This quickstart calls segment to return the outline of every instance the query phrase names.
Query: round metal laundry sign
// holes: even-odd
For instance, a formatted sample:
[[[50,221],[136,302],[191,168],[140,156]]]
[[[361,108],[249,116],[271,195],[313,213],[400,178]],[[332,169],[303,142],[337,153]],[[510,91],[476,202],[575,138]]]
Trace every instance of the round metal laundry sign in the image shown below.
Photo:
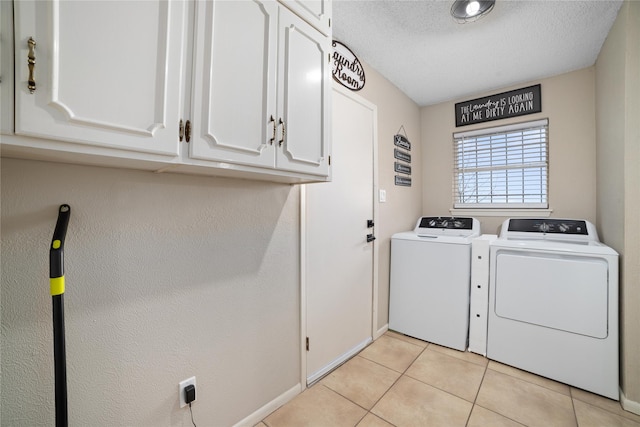
[[[353,52],[345,45],[340,42],[334,40],[332,43],[333,49],[333,77],[337,82],[351,90],[356,91],[361,90],[365,84],[365,77],[364,68]]]

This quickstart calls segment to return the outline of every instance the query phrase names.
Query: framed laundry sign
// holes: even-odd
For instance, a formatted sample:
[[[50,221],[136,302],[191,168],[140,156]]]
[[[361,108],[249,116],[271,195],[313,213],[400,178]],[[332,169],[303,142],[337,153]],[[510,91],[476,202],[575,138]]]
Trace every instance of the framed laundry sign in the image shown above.
[[[466,101],[455,104],[455,109],[456,127],[491,121],[541,112],[541,84],[536,85],[510,91],[489,96]]]
[[[350,90],[355,91],[361,90],[365,84],[365,75],[364,68],[353,52],[345,45],[338,41],[333,40],[332,44],[333,50],[333,70],[332,68],[333,79]]]

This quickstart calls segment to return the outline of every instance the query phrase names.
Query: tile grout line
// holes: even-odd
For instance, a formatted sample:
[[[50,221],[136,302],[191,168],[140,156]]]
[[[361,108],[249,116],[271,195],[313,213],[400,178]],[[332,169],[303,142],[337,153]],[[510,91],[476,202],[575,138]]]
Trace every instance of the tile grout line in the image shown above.
[[[427,344],[416,356],[400,374],[398,377],[384,393],[378,398],[367,412],[363,418],[368,414],[372,414],[371,415],[381,419],[391,425],[395,427],[395,425],[389,421],[377,415],[371,411],[386,395],[400,380],[405,375],[407,371],[415,362],[426,350],[431,344],[427,342],[425,343]],[[410,343],[404,340],[391,336],[388,337],[419,347],[418,345]],[[377,364],[393,371],[398,372],[373,360],[367,359]],[[361,419],[359,422],[363,421]]]
[[[488,368],[488,363],[484,366],[484,371],[477,391],[473,400],[472,405],[471,411],[470,411],[466,421],[465,426],[468,426],[471,416],[476,405],[477,399],[483,384]]]
[[[486,356],[482,357],[487,363],[483,365],[476,363],[472,359],[459,357],[449,352],[440,351],[439,348],[445,348],[427,341],[419,340],[424,346],[404,339],[398,336],[383,334],[393,339],[395,343],[400,342],[411,345],[411,348],[398,349],[398,357],[389,359],[394,366],[393,361],[404,359],[405,353],[410,357],[412,352],[418,350],[415,356],[409,360],[407,365],[402,371],[394,369],[382,363],[361,355],[363,349],[352,357],[360,357],[370,363],[394,373],[397,377],[370,406],[369,410],[365,407],[331,387],[322,383],[323,378],[318,380],[310,389],[319,384],[326,390],[331,392],[363,410],[364,414],[355,422],[354,426],[360,425],[369,414],[373,417],[395,427],[395,425],[372,411],[403,378],[413,380],[467,402],[472,405],[466,419],[464,426],[468,427],[476,406],[497,416],[502,417],[520,426],[526,427],[526,425],[493,409],[486,408],[478,403],[479,395],[485,386],[484,381],[488,379],[489,370],[493,371],[492,375],[502,375],[546,390],[553,393],[569,397],[571,401],[571,409],[574,415],[573,419],[575,426],[579,427],[575,400],[596,410],[605,412],[620,419],[628,420],[640,427],[639,422],[620,413],[615,411],[613,407],[602,406],[595,402],[591,402],[579,393],[584,391],[564,383],[559,383],[568,387],[568,395],[544,384],[534,382],[535,378],[526,376],[521,378],[516,370],[542,378],[546,378],[530,372],[495,361],[490,360]],[[436,352],[442,356],[484,368],[482,376],[472,401],[463,398],[453,393],[408,375],[408,372],[427,351]],[[496,367],[504,366],[515,369],[513,371],[496,369]],[[265,418],[260,421],[266,426],[270,427]],[[349,361],[346,361],[339,366],[342,366]],[[497,363],[492,367],[491,362]],[[326,376],[332,375],[330,371]],[[584,390],[585,393],[593,394]]]
[[[432,384],[427,383],[417,378],[408,375],[407,372],[409,369],[415,362],[432,344],[432,343],[424,341],[428,344],[423,350],[411,363],[403,372],[396,382],[403,376],[407,377],[457,398],[472,404],[465,426],[467,426],[470,420],[471,415],[476,405],[495,414],[505,418],[517,424],[525,426],[523,424],[509,417],[477,404],[477,400],[488,369],[490,360],[484,356],[487,362],[483,367],[484,369],[483,375],[473,401],[471,402],[446,390],[440,388]],[[530,384],[542,387],[550,391],[562,394],[554,390],[506,373],[492,369],[490,369],[494,372],[512,377],[526,382]],[[480,365],[471,361],[456,357],[446,353],[435,349],[432,351],[435,351],[446,357],[447,357],[478,366]],[[378,401],[382,399],[386,393],[386,391],[381,398]],[[392,388],[390,387],[387,392]]]
[[[489,363],[486,364],[481,382],[473,402],[473,406],[466,423],[465,426],[468,426],[474,408],[477,406],[493,413],[497,415],[505,418],[513,422],[523,426],[525,425],[513,419],[488,408],[486,408],[479,404],[477,402],[478,397],[486,376],[486,374],[489,369]],[[495,372],[497,371],[491,370]]]
[[[330,391],[345,399],[351,403],[361,408],[365,411],[364,415],[358,420],[354,426],[354,427],[361,423],[370,411],[348,397],[335,390],[328,386],[319,382],[315,385],[320,385]],[[356,356],[353,357],[357,357],[357,354]]]
[[[321,385],[327,389],[366,411],[364,415],[358,421],[355,425],[361,423],[368,414],[380,419],[395,427],[395,425],[387,420],[371,412],[371,411],[396,383],[404,376],[406,372],[422,353],[429,347],[430,343],[426,342],[426,345],[416,356],[402,372],[397,371],[374,360],[367,358],[361,354],[363,349],[352,358],[360,357],[379,366],[400,374],[398,377],[380,397],[372,405],[370,409],[368,409],[359,404],[348,397],[322,383],[320,379],[315,385]],[[420,348],[421,346],[411,343],[391,335],[387,335],[388,337]]]
[[[586,400],[581,399],[573,394],[574,387],[572,385],[570,388],[570,397],[576,420],[577,425],[579,426],[577,419],[577,412],[575,406],[575,401],[579,401],[583,404],[596,409],[597,410],[606,412],[614,416],[636,423],[640,427],[640,421],[637,421],[625,415],[626,411],[622,408],[623,413],[618,413],[602,406],[589,402]],[[592,393],[585,390],[575,388],[575,389],[583,391],[587,393]],[[618,400],[617,402],[619,405],[620,403]],[[594,394],[596,396],[600,396],[595,394]],[[634,415],[636,414],[630,413]]]
[[[573,411],[574,419],[577,427],[578,425],[579,427],[579,421],[578,423],[577,415],[576,411],[575,404],[572,391],[570,386],[569,391],[569,397],[571,401],[571,406]]]
[[[393,425],[387,420],[373,413],[372,410],[403,377],[412,379],[463,400],[466,400],[454,394],[430,384],[424,382],[407,374],[408,371],[418,358],[422,356],[432,343],[420,340],[426,344],[403,371],[398,371],[375,360],[370,359],[360,354],[356,355],[361,357],[377,365],[400,374],[396,380],[391,385],[372,405],[370,409],[365,408],[348,398],[336,392],[338,394],[366,411],[366,412],[356,425],[360,423],[369,414],[386,422]],[[483,366],[484,370],[483,375],[473,401],[466,401],[472,404],[465,426],[469,424],[473,409],[478,406],[497,415],[505,418],[519,425],[523,424],[507,416],[478,404],[477,400],[488,370],[516,379],[561,395],[567,395],[547,386],[509,373],[494,369],[489,366],[491,360],[485,357],[487,363]],[[615,412],[591,403],[574,396],[572,389],[568,384],[560,383],[569,386],[569,392],[568,396],[571,400],[572,409],[576,426],[578,426],[577,413],[575,407],[575,399],[585,404],[619,417],[635,422]],[[387,335],[387,337],[418,347],[423,347],[418,344],[413,343],[393,335]],[[472,364],[480,366],[479,364],[474,362],[453,356],[444,352],[438,352],[445,356],[457,359]],[[433,351],[439,351],[434,348]]]
[[[452,393],[447,390],[442,389],[431,384],[426,383],[418,379],[408,375],[407,372],[422,354],[433,344],[423,340],[427,345],[423,349],[413,360],[401,374],[388,390],[375,402],[371,409],[373,409],[375,406],[402,377],[406,377],[448,394],[452,396],[472,404],[465,426],[467,425],[476,404],[477,397],[486,373],[489,363],[483,366],[484,369],[483,376],[477,391],[473,402],[470,402],[463,398]],[[433,351],[435,351],[447,357],[478,366],[481,366],[470,361],[458,358],[446,353],[440,352],[434,349]],[[408,342],[399,338],[391,336],[391,338],[394,338],[400,341]],[[373,412],[372,415],[376,416]]]
[[[405,370],[401,372],[389,367],[384,365],[378,361],[370,359],[362,355],[361,352],[356,355],[361,357],[374,363],[378,365],[393,371],[401,374],[401,376],[405,374],[408,369],[426,349],[432,343],[424,342],[427,344],[418,354],[411,362]],[[392,336],[387,336],[390,338],[412,345],[416,347],[422,347],[420,346]]]
[[[477,404],[477,400],[488,370],[490,370],[496,373],[508,376],[515,379],[520,380],[535,386],[543,388],[551,392],[567,396],[565,394],[548,387],[508,373],[493,369],[489,367],[491,360],[484,356],[488,363],[484,367],[483,377],[473,400],[471,410],[467,419],[465,426],[469,423],[470,418],[474,408],[477,405],[498,415],[508,419],[518,424],[522,425],[523,424],[506,416]],[[407,371],[415,362],[432,344],[432,343],[426,341],[422,341],[428,344],[416,357],[402,373],[396,382],[392,385],[372,407],[372,409],[403,376],[410,378],[431,387],[463,400],[466,400],[450,392],[407,375]],[[574,417],[577,427],[577,415],[575,411],[575,406],[573,400],[573,396],[571,391],[571,387],[569,387],[569,397],[571,401]],[[442,354],[448,357],[458,359],[468,363],[474,364],[473,362],[466,360],[457,358],[449,354],[440,352]],[[397,337],[390,336],[400,341],[408,342]],[[608,412],[613,414],[613,412],[609,411]]]

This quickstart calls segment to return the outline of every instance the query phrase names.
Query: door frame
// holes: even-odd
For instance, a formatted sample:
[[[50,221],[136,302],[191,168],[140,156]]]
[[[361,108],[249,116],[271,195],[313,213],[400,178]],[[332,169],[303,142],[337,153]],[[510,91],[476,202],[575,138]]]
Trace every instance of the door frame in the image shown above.
[[[307,326],[307,309],[306,305],[307,297],[306,269],[307,249],[306,235],[307,229],[306,206],[306,183],[300,186],[300,256],[299,261],[300,277],[300,382],[302,391],[307,388],[307,352],[306,348]],[[373,202],[373,219],[376,224],[374,231],[379,230],[378,219],[378,201],[376,196],[379,192],[378,175],[378,121],[377,106],[359,95],[332,81],[332,93],[337,92],[362,105],[372,111],[373,117],[373,137],[372,158],[373,187],[370,192]],[[374,341],[379,335],[377,327],[378,305],[378,283],[379,243],[373,242],[372,301],[371,335]],[[332,123],[333,117],[330,124],[331,132],[333,132]],[[321,183],[308,185],[323,185]]]

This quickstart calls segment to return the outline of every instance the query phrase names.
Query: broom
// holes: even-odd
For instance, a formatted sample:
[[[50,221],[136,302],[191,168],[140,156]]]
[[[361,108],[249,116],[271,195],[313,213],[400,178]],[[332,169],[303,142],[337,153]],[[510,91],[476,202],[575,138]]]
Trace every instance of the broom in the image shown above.
[[[59,207],[58,217],[52,240],[50,251],[50,289],[52,297],[53,319],[54,349],[55,403],[56,427],[68,427],[66,369],[65,340],[64,313],[64,294],[65,288],[64,265],[64,243],[70,215],[70,205],[64,204]]]

